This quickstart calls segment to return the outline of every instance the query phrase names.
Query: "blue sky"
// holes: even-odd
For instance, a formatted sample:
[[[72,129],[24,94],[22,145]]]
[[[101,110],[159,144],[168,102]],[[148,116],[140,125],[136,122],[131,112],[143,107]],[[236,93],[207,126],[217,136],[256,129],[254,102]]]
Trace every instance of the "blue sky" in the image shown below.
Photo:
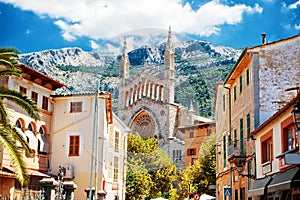
[[[19,49],[23,53],[67,47],[79,47],[87,51],[92,51],[101,41],[126,32],[138,29],[151,28],[167,29],[170,25],[174,32],[185,34],[195,39],[209,41],[214,45],[219,45],[237,48],[260,45],[262,32],[267,33],[267,41],[271,42],[299,34],[300,30],[300,0],[184,0],[71,0],[0,0],[0,47],[11,46]]]

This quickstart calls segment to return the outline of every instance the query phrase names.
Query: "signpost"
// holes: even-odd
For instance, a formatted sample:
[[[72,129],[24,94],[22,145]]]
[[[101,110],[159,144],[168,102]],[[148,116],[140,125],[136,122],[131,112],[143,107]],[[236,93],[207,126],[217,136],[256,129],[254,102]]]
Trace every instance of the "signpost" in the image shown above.
[[[194,200],[200,200],[200,194],[195,194],[194,196]]]
[[[228,196],[232,196],[232,192],[231,188],[228,188],[224,187],[224,197]]]

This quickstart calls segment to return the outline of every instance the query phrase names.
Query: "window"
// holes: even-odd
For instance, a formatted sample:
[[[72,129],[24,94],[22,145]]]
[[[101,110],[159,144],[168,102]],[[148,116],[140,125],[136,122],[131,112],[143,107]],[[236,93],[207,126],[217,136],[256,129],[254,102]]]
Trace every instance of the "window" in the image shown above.
[[[195,155],[196,155],[196,149],[189,149],[188,148],[187,153],[188,156]]]
[[[32,124],[30,123],[28,126],[28,130],[34,133],[34,128]]]
[[[194,138],[194,132],[189,132],[189,138]]]
[[[72,135],[71,137],[70,135],[69,151],[69,156],[79,156],[79,150],[80,140],[80,136],[78,135]]]
[[[239,79],[239,82],[240,86],[239,84],[240,88],[240,93],[242,93],[243,86],[242,82],[243,84],[243,81],[242,74]]]
[[[46,138],[46,133],[44,127],[40,127],[39,131],[38,140],[38,147],[37,149],[39,154],[47,155],[49,144],[47,136]]]
[[[191,158],[191,165],[193,165],[195,163],[196,159],[197,158]]]
[[[228,145],[231,145],[232,142],[231,137],[231,133],[229,133],[228,136]]]
[[[250,81],[250,72],[248,68],[246,71],[246,84],[249,85]]]
[[[17,120],[15,126],[16,124],[16,127],[22,130],[22,125],[20,121],[21,120]]]
[[[114,176],[113,177],[114,181],[118,181],[118,157],[115,156],[114,159]]]
[[[70,102],[70,113],[81,112],[82,112],[82,102],[81,101],[79,102]]]
[[[43,95],[42,105],[42,109],[47,110],[48,110],[48,98],[44,96]]]
[[[237,129],[234,129],[234,147],[238,146],[237,145]]]
[[[20,92],[26,95],[27,93],[27,89],[24,87],[20,86]]]
[[[32,90],[31,98],[37,105],[38,99],[38,93],[37,93],[33,91]]]
[[[243,123],[243,118],[241,118],[240,121],[240,154],[243,155],[244,155],[245,151],[244,153],[244,130],[243,126],[244,128]]]
[[[173,150],[173,161],[175,162],[179,162],[177,161],[181,160],[181,150]]]
[[[262,145],[262,163],[264,163],[272,160],[272,140],[271,138],[267,140],[263,142],[262,141],[261,147]]]
[[[251,175],[252,175],[252,164],[251,160],[248,160],[247,162],[247,166],[248,174]],[[251,180],[252,179],[248,178],[248,190],[250,188],[251,184]]]
[[[268,162],[269,161],[273,160],[273,149],[272,134],[272,130],[270,131],[261,137],[261,162],[264,163]]]
[[[226,167],[227,163],[226,162],[226,155],[227,153],[226,148],[227,150],[226,145],[226,136],[223,136],[223,167]]]
[[[225,102],[226,104],[225,99],[225,94],[223,94],[223,111],[225,111]]]
[[[235,85],[234,88],[234,102],[236,99],[236,91],[237,93],[236,89],[237,90]]]
[[[119,150],[119,132],[115,132],[115,152],[118,152]]]
[[[297,136],[296,125],[294,124],[292,116],[290,116],[281,123],[281,127],[282,147],[282,153],[284,153],[284,152],[296,149],[299,145],[299,141],[297,140]]]
[[[247,114],[246,119],[247,117],[246,121],[247,119],[247,139],[250,139],[250,128],[251,124],[250,119],[250,114]]]
[[[289,126],[284,129],[285,141],[286,141],[285,144],[285,151],[288,151],[296,148],[297,146],[298,148],[297,134],[296,127],[294,124]]]

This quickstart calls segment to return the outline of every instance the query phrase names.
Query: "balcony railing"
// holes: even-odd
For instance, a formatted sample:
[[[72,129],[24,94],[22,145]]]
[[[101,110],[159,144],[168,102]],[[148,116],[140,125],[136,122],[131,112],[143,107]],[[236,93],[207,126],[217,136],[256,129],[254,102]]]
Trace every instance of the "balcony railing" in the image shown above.
[[[233,145],[228,146],[227,150],[227,154],[228,158],[229,159],[237,157],[242,158],[246,156],[246,147],[245,142],[241,143],[239,142],[241,141],[237,141],[232,144]]]

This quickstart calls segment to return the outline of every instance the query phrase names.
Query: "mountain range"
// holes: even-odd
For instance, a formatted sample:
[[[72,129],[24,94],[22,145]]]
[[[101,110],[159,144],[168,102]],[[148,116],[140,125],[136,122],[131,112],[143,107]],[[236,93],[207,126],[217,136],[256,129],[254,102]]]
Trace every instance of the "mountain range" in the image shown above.
[[[154,31],[149,34],[134,33],[121,37],[119,37],[101,44],[101,48],[92,52],[86,52],[79,48],[67,48],[46,50],[38,52],[29,53],[20,55],[20,62],[25,64],[69,86],[68,90],[66,88],[56,91],[62,93],[71,92],[92,91],[96,91],[96,82],[99,81],[101,89],[112,93],[114,100],[114,108],[117,108],[118,90],[119,61],[123,43],[121,42],[125,36],[127,43],[133,48],[127,52],[131,63],[130,72],[133,76],[137,68],[147,65],[159,65],[163,64],[163,58],[166,41],[166,34],[158,33],[156,35]],[[175,50],[176,86],[175,101],[188,108],[192,100],[196,113],[205,116],[213,116],[212,104],[214,99],[215,87],[216,83],[224,80],[232,68],[241,53],[241,49],[234,49],[229,47],[213,46],[210,42],[195,40],[181,41],[182,37],[174,35],[173,38]],[[129,41],[136,41],[140,46],[133,46]],[[117,46],[116,41],[120,42]],[[115,53],[110,51],[112,48]],[[141,45],[144,43],[148,45]]]

